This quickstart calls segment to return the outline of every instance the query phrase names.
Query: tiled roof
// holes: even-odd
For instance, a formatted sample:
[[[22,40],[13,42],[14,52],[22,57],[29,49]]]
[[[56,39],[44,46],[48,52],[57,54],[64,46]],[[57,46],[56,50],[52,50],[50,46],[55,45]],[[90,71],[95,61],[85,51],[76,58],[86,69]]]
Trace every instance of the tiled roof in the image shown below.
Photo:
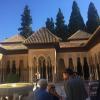
[[[78,40],[83,39],[89,39],[90,36],[92,36],[88,33],[81,30],[78,30],[77,32],[72,35],[72,36],[67,39],[70,40],[77,39],[75,40],[80,39]]]
[[[92,43],[90,42],[97,38],[99,38],[100,41],[100,25],[96,30],[91,36],[87,42],[86,46],[87,45],[90,43]]]
[[[29,44],[42,43],[52,43],[59,42],[61,39],[53,34],[47,29],[46,28],[42,28],[40,29],[36,32],[34,33],[28,38],[24,41],[25,44]]]
[[[19,34],[17,34],[9,38],[4,40],[3,42],[2,40],[2,43],[13,42],[22,42],[26,39]]]

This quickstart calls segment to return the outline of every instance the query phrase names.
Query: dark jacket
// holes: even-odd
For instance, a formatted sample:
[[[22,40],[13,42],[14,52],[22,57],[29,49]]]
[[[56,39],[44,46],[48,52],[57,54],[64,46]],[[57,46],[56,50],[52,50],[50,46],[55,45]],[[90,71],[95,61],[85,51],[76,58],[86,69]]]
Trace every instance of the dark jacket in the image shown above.
[[[42,88],[38,89],[34,92],[34,100],[52,100],[52,98],[50,94],[44,89],[40,89]]]
[[[100,81],[99,83],[99,87],[98,85],[97,93],[96,100],[100,100]]]
[[[52,98],[52,100],[59,100],[59,98],[57,96],[50,94]]]
[[[64,87],[67,98],[67,100],[87,100],[85,99],[89,96],[88,95],[85,88],[84,83],[80,78],[81,77],[74,77],[76,78],[71,78],[68,80],[64,82]]]

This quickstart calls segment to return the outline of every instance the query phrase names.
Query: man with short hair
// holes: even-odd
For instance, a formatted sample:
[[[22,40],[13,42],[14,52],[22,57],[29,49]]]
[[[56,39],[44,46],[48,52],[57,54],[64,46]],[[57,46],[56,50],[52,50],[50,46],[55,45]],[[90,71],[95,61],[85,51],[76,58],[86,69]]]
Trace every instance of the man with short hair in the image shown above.
[[[34,93],[34,100],[52,100],[52,98],[46,90],[48,84],[46,79],[40,79],[38,83],[39,87]]]
[[[74,77],[73,72],[73,70],[69,68],[67,69],[63,72],[64,83],[64,87],[67,98],[67,100],[86,100],[86,99],[88,96],[85,88],[84,83],[81,79],[80,77]]]

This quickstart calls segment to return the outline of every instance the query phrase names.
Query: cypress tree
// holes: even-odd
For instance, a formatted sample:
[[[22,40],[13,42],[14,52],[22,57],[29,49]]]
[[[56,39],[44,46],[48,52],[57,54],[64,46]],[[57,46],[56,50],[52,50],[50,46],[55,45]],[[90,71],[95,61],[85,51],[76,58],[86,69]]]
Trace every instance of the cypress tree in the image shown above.
[[[32,18],[30,14],[30,10],[28,6],[26,5],[24,9],[24,11],[22,15],[21,16],[22,18],[21,19],[22,23],[21,21],[21,26],[18,30],[20,31],[20,35],[21,35],[26,38],[30,36],[32,33],[32,27],[31,26],[32,22]]]
[[[60,7],[56,17],[56,24],[55,22],[56,26],[55,31],[56,31],[56,35],[61,38],[62,38],[63,41],[65,41],[67,37],[67,25],[65,25],[65,23],[63,13],[62,14]]]
[[[87,32],[91,33],[92,34],[100,24],[100,21],[98,13],[93,3],[92,2],[89,4],[88,13],[88,20],[86,24]]]
[[[70,35],[74,34],[76,31],[81,30],[85,30],[85,26],[84,21],[81,15],[80,10],[78,6],[76,1],[74,1],[72,6],[72,10],[69,22],[68,26],[68,30],[69,34]]]
[[[48,31],[51,31],[54,35],[55,33],[55,28],[53,18],[47,18],[46,22],[45,25],[46,23],[46,28],[50,30]]]

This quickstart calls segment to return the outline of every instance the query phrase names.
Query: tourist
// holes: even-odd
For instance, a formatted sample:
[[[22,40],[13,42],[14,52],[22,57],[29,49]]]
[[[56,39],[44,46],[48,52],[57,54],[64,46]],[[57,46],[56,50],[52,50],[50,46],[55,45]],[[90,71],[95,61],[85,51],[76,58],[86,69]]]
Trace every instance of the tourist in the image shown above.
[[[52,98],[48,92],[46,91],[48,83],[47,84],[47,80],[43,79],[40,79],[38,83],[39,84],[39,88],[38,89],[34,91],[34,99],[32,100],[52,100]]]
[[[52,97],[52,100],[62,100],[61,96],[58,96],[60,95],[56,92],[55,85],[53,84],[49,84],[47,88],[47,89],[49,93]]]
[[[85,88],[84,83],[81,79],[80,77],[74,77],[73,72],[73,70],[69,68],[67,69],[63,72],[64,83],[64,87],[67,98],[67,100],[87,100],[85,99],[89,97],[88,96]]]

